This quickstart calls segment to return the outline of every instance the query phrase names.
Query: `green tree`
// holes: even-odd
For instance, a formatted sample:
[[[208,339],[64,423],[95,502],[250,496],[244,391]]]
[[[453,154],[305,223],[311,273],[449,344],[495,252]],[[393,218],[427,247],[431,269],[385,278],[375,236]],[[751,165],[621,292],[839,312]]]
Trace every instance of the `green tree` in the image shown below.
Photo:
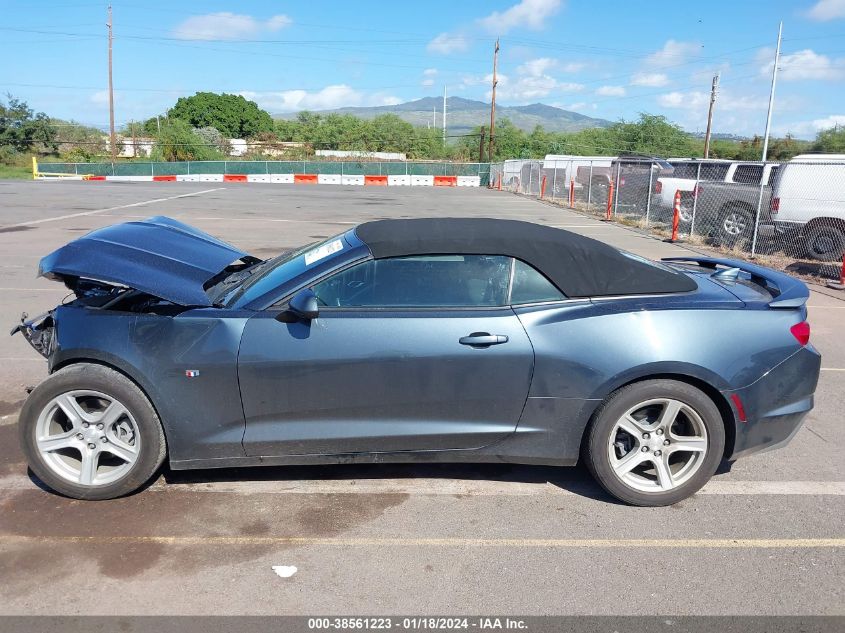
[[[180,97],[168,113],[169,117],[183,120],[195,127],[202,128],[210,126],[215,128],[228,138],[251,138],[259,133],[273,130],[273,120],[267,112],[259,108],[255,102],[249,101],[239,95],[200,92],[190,97]]]
[[[820,131],[811,147],[812,151],[823,153],[845,153],[845,127],[837,125],[832,128]]]
[[[151,156],[152,160],[177,161],[206,160],[220,159],[224,156],[215,147],[211,146],[201,137],[195,131],[187,122],[179,119],[168,119],[161,122],[161,133],[156,136],[156,143]]]
[[[58,152],[63,158],[76,162],[85,162],[107,153],[107,143],[101,130],[72,121],[66,121],[52,118],[51,123],[58,131]]]
[[[0,147],[5,147],[10,150],[21,152],[28,151],[40,151],[55,152],[57,148],[56,138],[57,130],[51,123],[49,117],[43,112],[36,113],[24,102],[7,93],[5,102],[0,101]]]

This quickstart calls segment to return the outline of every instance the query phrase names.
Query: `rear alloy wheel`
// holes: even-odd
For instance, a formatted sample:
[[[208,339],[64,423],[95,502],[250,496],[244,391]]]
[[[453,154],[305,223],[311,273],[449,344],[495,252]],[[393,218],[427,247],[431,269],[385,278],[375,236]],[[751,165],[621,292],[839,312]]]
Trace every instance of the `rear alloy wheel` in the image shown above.
[[[61,494],[80,499],[109,499],[130,493],[148,481],[163,462],[166,448],[161,424],[149,401],[136,385],[120,373],[100,365],[80,364],[67,367],[51,375],[34,390],[24,405],[19,419],[21,443],[32,471],[47,485]]]
[[[711,477],[720,462],[724,446],[724,427],[718,410],[707,395],[687,384],[668,380],[652,380],[633,384],[614,393],[597,412],[586,446],[587,463],[594,475],[605,489],[620,500],[636,505],[669,505],[693,494]]]

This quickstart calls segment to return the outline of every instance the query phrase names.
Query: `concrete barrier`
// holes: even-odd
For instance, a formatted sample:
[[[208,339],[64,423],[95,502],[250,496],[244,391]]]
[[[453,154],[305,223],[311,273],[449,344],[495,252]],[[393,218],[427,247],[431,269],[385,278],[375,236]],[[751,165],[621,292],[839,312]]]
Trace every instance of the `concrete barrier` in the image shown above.
[[[223,174],[200,174],[200,182],[223,182]]]
[[[388,186],[411,186],[411,175],[388,175]]]
[[[457,187],[480,187],[480,176],[457,176]]]
[[[318,174],[318,184],[341,184],[341,174]]]
[[[370,186],[388,186],[388,176],[384,175],[365,175],[364,179],[364,184]]]
[[[433,186],[434,182],[434,176],[430,175],[411,175],[411,186]]]
[[[341,185],[350,185],[363,186],[365,183],[365,177],[362,175],[343,175],[341,179]]]
[[[274,183],[289,184],[294,184],[294,174],[270,174],[270,182]]]

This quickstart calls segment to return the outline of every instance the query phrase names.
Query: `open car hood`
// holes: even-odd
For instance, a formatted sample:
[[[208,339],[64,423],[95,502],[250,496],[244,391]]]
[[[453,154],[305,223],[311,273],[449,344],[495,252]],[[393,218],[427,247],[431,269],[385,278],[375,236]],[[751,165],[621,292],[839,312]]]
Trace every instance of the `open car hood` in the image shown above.
[[[240,258],[256,261],[244,252],[197,229],[167,217],[157,216],[142,220],[109,226],[87,234],[44,257],[39,264],[39,275],[52,279],[80,278],[122,285],[183,306],[210,306],[211,302],[202,285]]]

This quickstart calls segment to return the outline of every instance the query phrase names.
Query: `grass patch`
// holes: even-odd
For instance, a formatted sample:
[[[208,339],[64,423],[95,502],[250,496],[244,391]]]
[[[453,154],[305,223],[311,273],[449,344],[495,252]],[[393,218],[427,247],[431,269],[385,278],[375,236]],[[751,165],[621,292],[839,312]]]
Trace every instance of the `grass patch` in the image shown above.
[[[18,165],[0,164],[0,179],[32,179],[32,166]]]

